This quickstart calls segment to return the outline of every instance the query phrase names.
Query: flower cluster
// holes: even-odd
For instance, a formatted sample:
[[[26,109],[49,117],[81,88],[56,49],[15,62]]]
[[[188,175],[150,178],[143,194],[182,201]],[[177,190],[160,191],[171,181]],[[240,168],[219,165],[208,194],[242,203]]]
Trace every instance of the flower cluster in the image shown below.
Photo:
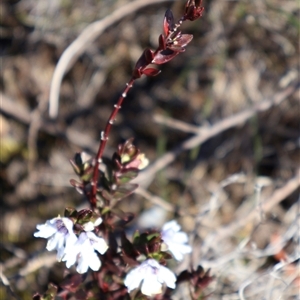
[[[134,244],[141,254],[144,250],[144,254],[146,258],[141,264],[130,271],[127,275],[124,282],[125,286],[127,287],[129,292],[137,288],[141,285],[141,290],[142,294],[150,296],[161,293],[163,284],[172,289],[175,288],[176,277],[173,272],[151,257],[155,257],[160,261],[164,262],[166,259],[171,258],[164,253],[164,244],[166,244],[168,249],[174,256],[175,260],[182,260],[184,255],[191,252],[191,248],[187,243],[188,238],[186,233],[180,231],[180,225],[174,220],[166,223],[163,227],[159,235],[155,232],[139,236],[137,235]],[[147,245],[146,250],[139,246],[143,243]]]
[[[101,263],[99,258],[95,252],[96,249],[101,255],[105,253],[108,247],[104,239],[95,235],[95,233],[88,231],[83,231],[77,236],[73,230],[74,223],[71,219],[64,217],[58,217],[47,221],[46,223],[37,225],[38,231],[33,236],[49,239],[46,248],[48,251],[57,250],[57,257],[58,261],[65,261],[68,269],[78,261],[77,272],[81,274],[87,272],[89,266],[92,270],[97,271],[100,269]],[[85,228],[88,229],[94,228],[90,221]],[[103,221],[100,217],[94,225],[99,225]]]
[[[69,268],[77,262],[77,272],[81,274],[86,273],[90,267],[93,271],[98,271],[101,266],[101,262],[96,252],[103,255],[109,247],[103,238],[98,236],[92,231],[102,223],[102,219],[98,218],[93,222],[89,221],[81,226],[81,232],[76,234],[73,229],[75,224],[71,218],[60,216],[47,221],[45,224],[37,224],[38,231],[34,233],[34,236],[48,239],[46,248],[48,251],[57,250],[57,260],[66,262],[66,267]],[[181,231],[177,222],[173,220],[164,225],[161,232],[156,234],[151,233],[160,247],[154,247],[152,252],[147,254],[148,257],[138,266],[132,269],[127,275],[123,283],[127,288],[129,293],[141,286],[141,293],[149,296],[161,293],[164,285],[172,289],[175,288],[176,277],[174,273],[154,259],[150,257],[153,257],[156,250],[157,258],[160,254],[160,251],[164,251],[163,247],[163,243],[167,245],[167,249],[173,254],[176,260],[182,260],[184,255],[191,252],[191,248],[187,243],[187,234]],[[139,244],[143,238],[136,242],[136,249],[139,249]],[[79,211],[78,215],[83,215]]]

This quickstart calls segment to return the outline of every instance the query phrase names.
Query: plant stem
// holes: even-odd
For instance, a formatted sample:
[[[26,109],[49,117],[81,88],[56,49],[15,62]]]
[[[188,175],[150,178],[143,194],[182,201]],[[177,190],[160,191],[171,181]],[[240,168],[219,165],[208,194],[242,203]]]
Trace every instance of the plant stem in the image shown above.
[[[92,186],[92,190],[89,196],[91,206],[93,209],[96,208],[97,199],[96,198],[98,180],[99,172],[99,165],[102,161],[103,154],[108,138],[111,128],[115,120],[117,114],[120,109],[123,102],[126,97],[129,90],[131,89],[136,78],[132,77],[128,83],[127,83],[125,88],[123,92],[119,98],[117,103],[114,106],[114,108],[106,124],[104,131],[101,132],[101,138],[100,143],[96,157],[93,171]],[[182,24],[183,21],[185,21],[184,17],[181,17],[179,21],[175,25],[172,31],[171,30],[167,37],[167,41],[172,38],[172,36],[178,29]],[[161,49],[158,48],[154,53],[155,57]],[[145,69],[149,65],[144,65],[141,71]]]
[[[96,200],[97,186],[99,171],[99,165],[102,161],[102,158],[105,147],[108,140],[108,137],[112,126],[115,120],[117,114],[120,109],[123,102],[126,97],[128,92],[132,87],[135,80],[134,78],[131,78],[129,82],[127,83],[125,88],[123,92],[119,98],[117,103],[114,106],[114,108],[106,124],[104,131],[101,132],[101,139],[100,143],[96,157],[93,173],[92,186],[92,191],[90,194],[90,203],[92,207],[92,208],[96,208]]]

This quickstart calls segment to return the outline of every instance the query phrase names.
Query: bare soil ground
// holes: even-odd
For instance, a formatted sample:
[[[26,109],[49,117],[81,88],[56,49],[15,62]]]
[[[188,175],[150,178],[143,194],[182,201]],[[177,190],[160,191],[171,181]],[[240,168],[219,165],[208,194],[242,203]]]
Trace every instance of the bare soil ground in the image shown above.
[[[204,15],[200,20],[184,24],[183,31],[195,35],[185,52],[161,67],[162,73],[156,77],[139,79],[129,94],[113,128],[105,154],[110,156],[119,143],[131,137],[150,160],[150,165],[138,178],[141,186],[137,193],[122,202],[121,206],[136,213],[138,224],[159,226],[168,219],[176,218],[190,237],[194,252],[176,271],[190,264],[201,265],[214,276],[214,281],[206,290],[207,299],[283,299],[287,300],[300,299],[299,255],[300,251],[299,148],[300,139],[299,130],[299,1],[261,0],[242,1],[206,0]],[[1,184],[1,282],[0,291],[1,299],[31,299],[33,292],[44,292],[48,282],[59,283],[63,275],[64,265],[55,261],[55,254],[45,251],[45,240],[32,238],[36,225],[63,213],[66,206],[80,206],[85,204],[84,199],[69,184],[70,178],[75,178],[69,160],[77,152],[84,150],[92,154],[96,153],[100,135],[115,102],[130,78],[133,66],[145,47],[155,48],[166,9],[171,7],[175,16],[180,16],[185,2],[179,1],[139,1],[141,8],[135,10],[136,1],[120,0],[100,1],[16,0],[1,2],[1,98],[0,102],[1,166],[0,176]],[[76,56],[72,54],[61,84],[54,92],[60,97],[57,118],[51,119],[48,113],[50,86],[56,65],[64,52],[90,24],[109,16],[124,5],[132,9],[87,42],[79,41],[82,52]],[[189,299],[183,286],[173,299]],[[155,220],[155,224],[147,223],[148,218]]]

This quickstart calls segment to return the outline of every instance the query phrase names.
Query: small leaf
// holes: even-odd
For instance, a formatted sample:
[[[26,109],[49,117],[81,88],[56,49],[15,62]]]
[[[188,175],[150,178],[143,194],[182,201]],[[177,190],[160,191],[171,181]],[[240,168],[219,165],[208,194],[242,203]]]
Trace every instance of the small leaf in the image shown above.
[[[175,52],[180,53],[185,52],[185,48],[178,46],[177,46],[172,45],[168,47],[169,49],[174,51]]]
[[[73,169],[76,174],[76,175],[80,175],[81,171],[79,167],[78,166],[75,161],[71,160],[70,161],[71,165]]]
[[[140,69],[134,68],[132,75],[133,78],[136,79],[140,78],[142,76],[141,67]]]
[[[108,191],[104,189],[99,193],[99,194],[102,199],[108,201],[108,202],[112,200],[113,200],[113,195]]]
[[[131,194],[138,186],[137,184],[133,184],[127,183],[117,188],[113,195],[113,197],[114,201],[118,201],[127,196]]]
[[[56,297],[58,288],[54,285],[53,284],[49,284],[48,287],[47,291],[42,298],[39,299],[43,300],[54,300]],[[40,298],[35,298],[38,299]]]
[[[147,76],[154,76],[158,75],[161,71],[157,69],[153,68],[145,68],[147,69],[143,70],[143,74]]]
[[[186,5],[185,11],[184,18],[193,21],[201,17],[204,10],[204,7],[201,7],[202,1],[203,0],[198,1],[198,2],[197,6],[194,0],[189,0]]]
[[[188,42],[189,44],[193,38],[193,35],[189,34],[183,34],[176,40],[177,42],[176,46],[177,45],[183,47],[187,46]]]
[[[83,187],[82,184],[73,179],[71,179],[70,182],[70,184],[74,187],[78,188],[82,188]]]
[[[158,43],[159,41],[159,45],[158,49],[161,50],[165,50],[166,48],[166,38],[161,34],[159,37]]]
[[[193,39],[193,35],[187,34],[181,34],[181,32],[177,32],[175,36],[171,39],[169,39],[167,44],[167,48],[176,52],[184,52],[185,50],[185,48],[189,42]]]
[[[171,30],[172,32],[175,26],[174,17],[172,11],[169,9],[168,9],[165,14],[165,16],[163,24],[163,29],[165,36],[168,36],[170,32]]]
[[[82,177],[81,175],[81,180],[84,182],[90,182],[90,181],[92,178],[93,174],[89,172],[90,173],[85,173]]]
[[[67,207],[66,209],[65,207],[64,216],[66,217],[71,218],[75,217],[73,218],[77,218],[77,211],[76,209],[71,207]]]
[[[81,166],[83,163],[81,155],[81,153],[76,153],[74,157],[74,161],[77,166]]]
[[[135,239],[139,239],[140,235],[140,232],[137,230],[136,230],[133,235],[133,242]]]
[[[113,157],[114,158],[120,160],[121,164],[125,164],[128,163],[133,160],[138,156],[140,152],[138,148],[137,147],[133,145],[133,138],[131,138],[127,140],[126,139],[125,143],[118,146],[118,153],[115,153]]]
[[[78,224],[82,224],[81,225],[90,221],[90,220],[93,216],[93,211],[89,209],[84,209],[78,212],[78,221],[77,219]]]
[[[155,233],[152,233],[148,235],[147,236],[147,240],[149,241],[153,239],[154,238],[158,238],[159,237],[160,239],[160,234],[157,232],[153,232]]]
[[[168,49],[161,51],[158,53],[157,53],[152,62],[158,65],[163,64],[169,61],[175,57],[175,56],[179,54],[179,52],[176,52],[172,50]]]
[[[147,64],[150,64],[154,56],[154,53],[151,49],[147,48],[144,50],[144,52]]]
[[[71,179],[70,182],[71,185],[76,188],[77,191],[81,194],[83,194],[83,185],[75,180],[73,179]]]
[[[127,238],[124,232],[122,232],[121,235],[121,239],[122,251],[124,256],[124,260],[131,265],[135,265],[138,264],[135,259],[139,256],[140,253],[139,253],[133,245]]]
[[[153,51],[150,49],[148,48],[144,50],[144,51],[138,60],[135,66],[133,73],[133,78],[138,79],[136,78],[140,78],[143,73],[143,69],[146,68],[147,65],[150,64],[153,58]]]
[[[126,168],[122,173],[118,175],[118,180],[120,184],[124,184],[128,182],[137,177],[137,176],[139,172],[137,169],[130,169],[126,170]]]

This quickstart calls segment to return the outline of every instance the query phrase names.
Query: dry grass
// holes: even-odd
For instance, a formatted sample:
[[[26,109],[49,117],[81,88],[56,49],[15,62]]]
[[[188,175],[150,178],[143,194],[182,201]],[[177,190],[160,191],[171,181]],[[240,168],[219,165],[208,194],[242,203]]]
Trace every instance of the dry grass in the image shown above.
[[[206,292],[208,299],[285,299],[299,299],[300,280],[299,267],[300,244],[299,155],[299,1],[261,0],[241,1],[205,0],[204,5],[206,10],[202,19],[184,26],[185,32],[194,34],[194,40],[187,46],[187,51],[162,67],[162,74],[152,79],[142,79],[137,82],[123,106],[111,136],[106,154],[110,155],[120,141],[134,136],[136,143],[151,160],[151,164],[138,179],[141,185],[137,194],[120,204],[130,208],[137,214],[138,224],[143,225],[154,217],[156,226],[175,216],[190,235],[195,252],[177,270],[191,264],[210,268],[215,279]],[[166,8],[172,6],[174,14],[179,16],[183,3],[166,1],[149,5],[123,17],[82,45],[79,57],[72,56],[61,85],[55,88],[60,100],[57,119],[51,120],[47,114],[51,80],[58,61],[68,46],[93,22],[108,17],[123,5],[134,1],[69,1],[23,0],[12,3],[1,3],[2,17],[1,52],[2,56],[0,121],[1,147],[1,250],[0,289],[4,299],[30,299],[35,291],[43,292],[49,280],[57,284],[63,273],[63,265],[55,262],[55,257],[44,250],[45,242],[32,237],[36,224],[63,213],[64,207],[83,205],[83,198],[69,186],[69,179],[74,177],[68,160],[78,151],[96,152],[99,136],[115,101],[130,77],[133,65],[146,46],[155,47]],[[183,286],[173,299],[189,299]]]

